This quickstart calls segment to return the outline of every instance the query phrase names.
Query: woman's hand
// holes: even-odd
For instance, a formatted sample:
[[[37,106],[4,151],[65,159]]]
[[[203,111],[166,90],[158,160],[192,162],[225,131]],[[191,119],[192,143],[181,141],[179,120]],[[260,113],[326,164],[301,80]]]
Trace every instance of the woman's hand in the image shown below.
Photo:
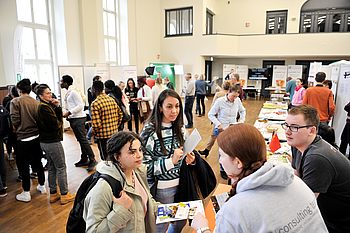
[[[172,157],[172,161],[174,165],[178,163],[179,161],[180,160],[181,160],[183,156],[183,152],[182,148],[177,148],[179,149],[175,149]]]
[[[187,165],[192,164],[195,162],[195,156],[193,152],[186,154],[186,160],[185,158],[186,162]]]
[[[121,196],[120,198],[116,198],[114,195],[112,198],[113,202],[122,206],[126,208],[126,209],[130,209],[131,205],[132,205],[133,201],[124,191],[121,191]]]
[[[206,227],[208,227],[208,221],[202,213],[198,212],[197,212],[194,217],[192,221],[191,227],[197,230],[198,229]]]

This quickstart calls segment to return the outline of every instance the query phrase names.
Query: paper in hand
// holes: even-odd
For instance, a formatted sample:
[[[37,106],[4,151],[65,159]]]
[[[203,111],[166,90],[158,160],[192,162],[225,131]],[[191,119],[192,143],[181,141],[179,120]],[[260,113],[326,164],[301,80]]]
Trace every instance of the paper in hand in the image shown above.
[[[195,128],[192,132],[190,136],[186,139],[183,147],[183,151],[184,155],[185,155],[193,151],[201,140],[202,139],[197,129]]]

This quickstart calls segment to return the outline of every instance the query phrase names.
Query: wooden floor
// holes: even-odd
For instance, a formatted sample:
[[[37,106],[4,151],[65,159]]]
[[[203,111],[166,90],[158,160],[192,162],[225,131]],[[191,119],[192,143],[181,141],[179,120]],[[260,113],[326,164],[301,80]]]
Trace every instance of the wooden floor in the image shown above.
[[[19,202],[15,200],[15,195],[21,192],[21,183],[16,183],[17,170],[14,162],[10,162],[6,160],[8,171],[7,178],[8,196],[0,199],[0,232],[9,232],[14,233],[31,232],[35,233],[48,232],[65,232],[66,220],[69,212],[72,207],[72,203],[63,206],[58,203],[50,204],[48,200],[48,195],[43,195],[36,191],[37,180],[32,180],[31,192],[32,198],[30,203]],[[89,175],[84,168],[75,168],[74,163],[80,159],[80,152],[79,145],[71,131],[67,131],[64,135],[63,145],[65,150],[67,167],[69,191],[75,193],[83,179]],[[203,150],[209,137],[212,129],[210,122],[207,117],[200,117],[194,116],[194,127],[198,129],[203,139],[197,149]],[[244,105],[247,110],[246,123],[253,124],[262,106],[263,101],[255,100],[245,100]],[[216,142],[207,160],[214,170],[218,178],[219,182],[224,183],[219,174],[218,159],[218,148]],[[97,158],[99,153],[96,145],[92,146]],[[211,97],[206,103],[207,109],[210,109]],[[190,228],[186,227],[182,232],[191,232]],[[47,179],[45,185],[48,186]]]

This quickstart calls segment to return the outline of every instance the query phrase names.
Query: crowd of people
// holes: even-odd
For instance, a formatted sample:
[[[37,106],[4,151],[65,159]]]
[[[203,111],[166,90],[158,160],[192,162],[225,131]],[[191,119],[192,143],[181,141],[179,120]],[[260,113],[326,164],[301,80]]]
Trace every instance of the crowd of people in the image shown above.
[[[183,147],[186,139],[186,129],[193,128],[193,106],[196,97],[198,118],[205,116],[206,88],[212,85],[205,81],[203,74],[195,81],[190,73],[186,73],[183,90],[184,104],[168,78],[163,79],[160,74],[150,88],[146,76],[138,76],[136,85],[133,78],[117,84],[112,80],[102,81],[101,76],[94,76],[92,86],[88,90],[88,113],[92,123],[86,128],[87,114],[85,110],[85,95],[73,85],[74,78],[66,74],[61,78],[60,87],[65,90],[60,103],[47,84],[38,84],[35,88],[35,97],[30,96],[32,89],[30,79],[23,79],[9,89],[9,94],[4,100],[4,110],[9,113],[10,129],[5,138],[1,134],[0,176],[0,197],[5,197],[7,193],[3,141],[6,137],[7,160],[13,160],[15,156],[23,191],[15,196],[18,202],[31,202],[30,171],[36,172],[38,179],[37,191],[46,196],[45,175],[41,158],[46,157],[48,173],[49,203],[59,202],[63,205],[75,200],[75,194],[69,191],[65,154],[62,144],[63,136],[63,118],[67,120],[80,146],[80,160],[75,163],[75,167],[86,167],[88,172],[94,171],[111,176],[122,184],[123,189],[119,197],[115,197],[107,180],[100,179],[85,197],[83,216],[86,223],[86,232],[181,232],[186,224],[186,220],[155,225],[155,220],[159,204],[173,203],[178,192],[180,172],[184,162],[187,167],[195,166],[198,161],[194,153],[184,153]],[[289,80],[287,84],[290,95],[290,109],[283,127],[292,152],[291,167],[267,161],[265,140],[256,127],[244,123],[246,115],[243,91],[239,81],[239,75],[231,73],[215,96],[207,116],[214,126],[206,148],[198,152],[206,159],[216,139],[219,147],[218,153],[221,176],[231,184],[229,198],[217,214],[215,232],[350,232],[350,215],[347,211],[350,207],[350,161],[345,155],[350,139],[350,102],[345,106],[348,116],[341,138],[340,152],[333,139],[325,141],[326,135],[334,134],[334,130],[321,135],[321,127],[329,127],[329,123],[335,112],[334,96],[324,73],[318,72],[315,79],[317,85],[307,88],[298,80]],[[201,232],[211,232],[204,215],[196,214],[191,226]],[[92,137],[97,145],[100,159],[96,157],[91,147]]]

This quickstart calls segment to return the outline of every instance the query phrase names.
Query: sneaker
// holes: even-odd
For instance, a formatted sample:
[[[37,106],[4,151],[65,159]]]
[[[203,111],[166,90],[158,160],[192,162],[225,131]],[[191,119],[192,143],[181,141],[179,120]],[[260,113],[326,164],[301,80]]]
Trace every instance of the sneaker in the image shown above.
[[[27,191],[23,191],[22,193],[16,195],[16,200],[24,202],[30,202],[31,200],[31,196],[29,191],[25,192]]]
[[[36,172],[32,172],[30,175],[30,178],[33,179],[37,179],[38,177],[37,173]]]
[[[4,197],[7,196],[7,193],[5,188],[4,187],[1,191],[0,189],[0,197]]]
[[[82,159],[76,163],[75,164],[76,167],[88,166],[89,162],[89,160],[87,159]]]
[[[61,199],[61,197],[60,193],[57,192],[53,194],[50,194],[50,200],[49,198],[50,203],[53,203]]]
[[[205,158],[207,158],[209,154],[210,151],[207,149],[203,149],[205,150],[200,151],[202,150],[198,151],[200,154],[205,156]]]
[[[39,184],[36,189],[42,194],[46,194],[47,193],[45,185],[41,185]]]
[[[73,202],[75,199],[76,194],[72,194],[68,192],[67,194],[63,195],[61,195],[60,199],[61,205],[64,205],[70,202]]]
[[[97,164],[96,160],[92,160],[94,161],[91,161],[88,165],[87,171],[89,172],[95,170],[95,167]]]

